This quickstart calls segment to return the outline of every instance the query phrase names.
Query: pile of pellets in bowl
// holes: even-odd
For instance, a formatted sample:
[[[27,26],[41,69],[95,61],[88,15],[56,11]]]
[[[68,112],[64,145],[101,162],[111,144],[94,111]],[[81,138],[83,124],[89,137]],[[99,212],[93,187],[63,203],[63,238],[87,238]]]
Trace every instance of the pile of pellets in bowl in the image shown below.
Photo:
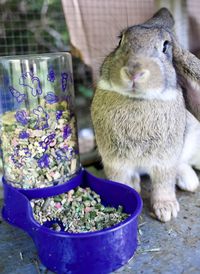
[[[31,205],[33,210],[33,214],[36,221],[42,225],[48,222],[52,222],[50,229],[57,231],[64,231],[69,233],[73,233],[92,232],[100,230],[111,227],[118,224],[123,221],[131,215],[123,212],[123,207],[119,205],[118,208],[106,206],[102,205],[100,196],[88,187],[86,188],[78,187],[75,189],[73,189],[65,193],[51,197],[31,200]],[[62,223],[63,228],[58,224]],[[57,222],[54,223],[55,219]]]

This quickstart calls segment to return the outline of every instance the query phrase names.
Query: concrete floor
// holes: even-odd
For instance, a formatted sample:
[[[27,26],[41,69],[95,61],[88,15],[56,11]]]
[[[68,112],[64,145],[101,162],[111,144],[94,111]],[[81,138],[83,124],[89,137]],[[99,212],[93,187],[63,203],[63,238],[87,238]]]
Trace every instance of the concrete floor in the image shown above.
[[[149,184],[148,180],[144,179],[145,183],[143,188],[142,195],[144,206],[142,213],[139,219],[139,228],[138,233],[139,243],[137,251],[133,258],[124,266],[114,273],[121,273],[126,274],[131,273],[135,274],[139,273],[182,274],[200,274],[200,191],[194,194],[184,192],[177,190],[177,196],[180,204],[181,210],[177,218],[165,224],[163,224],[152,218],[149,209]],[[9,225],[0,219],[0,274],[48,274],[52,273],[42,266],[38,259],[34,245],[31,239],[22,231]],[[95,171],[96,175],[100,174]]]

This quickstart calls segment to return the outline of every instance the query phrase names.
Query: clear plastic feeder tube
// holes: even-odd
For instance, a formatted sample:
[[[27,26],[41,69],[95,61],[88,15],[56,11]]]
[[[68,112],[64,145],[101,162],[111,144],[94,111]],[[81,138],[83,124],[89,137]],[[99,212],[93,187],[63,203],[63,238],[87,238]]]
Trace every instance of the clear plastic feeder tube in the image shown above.
[[[1,123],[1,144],[4,174],[5,179],[15,187],[28,189],[35,188],[42,188],[64,183],[80,170],[76,120],[74,110],[74,93],[71,57],[69,53],[52,53],[35,55],[2,57],[0,59],[0,95],[1,101],[0,105]]]

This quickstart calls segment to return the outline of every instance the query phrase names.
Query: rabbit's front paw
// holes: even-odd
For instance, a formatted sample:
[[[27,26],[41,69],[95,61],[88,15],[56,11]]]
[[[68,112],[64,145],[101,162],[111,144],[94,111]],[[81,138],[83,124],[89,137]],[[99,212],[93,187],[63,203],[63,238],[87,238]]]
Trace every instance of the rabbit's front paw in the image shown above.
[[[179,204],[177,200],[175,199],[173,200],[168,200],[160,201],[162,200],[154,201],[154,204],[153,202],[152,207],[157,218],[159,220],[162,222],[164,222],[171,221],[169,220],[173,217],[177,217],[177,214],[179,210]]]

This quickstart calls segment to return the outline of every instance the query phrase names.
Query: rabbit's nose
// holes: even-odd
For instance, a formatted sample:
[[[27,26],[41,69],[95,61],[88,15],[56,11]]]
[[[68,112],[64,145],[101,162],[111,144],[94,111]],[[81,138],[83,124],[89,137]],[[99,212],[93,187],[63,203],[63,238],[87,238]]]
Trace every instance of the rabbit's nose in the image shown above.
[[[149,70],[145,69],[141,69],[143,70],[138,71],[135,73],[133,75],[132,79],[134,83],[142,82],[148,79],[150,74]]]
[[[130,81],[134,83],[138,83],[143,82],[148,79],[150,75],[150,71],[148,69],[138,68],[139,67],[132,69],[134,68],[126,67],[126,66],[122,68],[120,72],[121,74],[122,79],[124,79],[126,81]]]

